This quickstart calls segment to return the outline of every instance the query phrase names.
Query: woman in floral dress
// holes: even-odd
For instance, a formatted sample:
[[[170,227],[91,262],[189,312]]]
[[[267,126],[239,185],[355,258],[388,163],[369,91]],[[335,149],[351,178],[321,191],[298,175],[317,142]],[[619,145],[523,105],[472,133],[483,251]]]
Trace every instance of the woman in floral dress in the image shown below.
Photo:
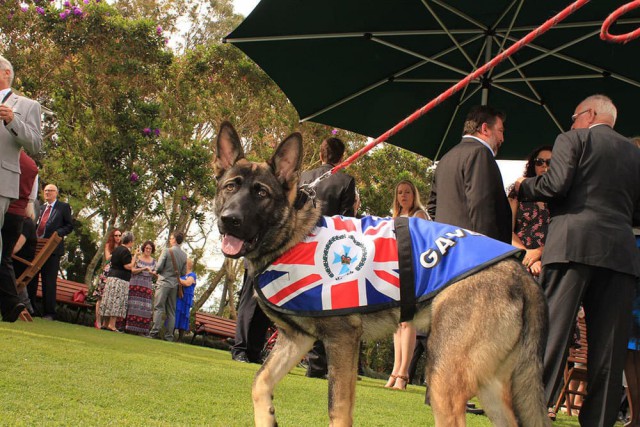
[[[509,189],[508,199],[512,209],[512,245],[526,250],[523,263],[534,277],[538,277],[541,271],[541,258],[550,217],[549,211],[545,202],[526,202],[518,201],[513,184]],[[552,146],[541,146],[532,152],[528,157],[523,177],[535,177],[547,172],[551,162]]]
[[[129,283],[129,291],[127,315],[125,321],[125,332],[143,335],[148,334],[152,317],[153,283],[153,276],[151,272],[156,269],[156,261],[152,256],[155,252],[155,246],[153,242],[148,240],[144,242],[141,248],[141,256],[137,260],[132,270],[132,276]]]
[[[105,264],[99,277],[98,282],[93,291],[93,296],[96,300],[95,315],[96,313],[95,326],[99,330],[102,324],[100,313],[100,305],[111,263],[111,259],[114,249],[120,245],[122,232],[117,228],[113,228],[109,234],[104,249],[104,256]]]

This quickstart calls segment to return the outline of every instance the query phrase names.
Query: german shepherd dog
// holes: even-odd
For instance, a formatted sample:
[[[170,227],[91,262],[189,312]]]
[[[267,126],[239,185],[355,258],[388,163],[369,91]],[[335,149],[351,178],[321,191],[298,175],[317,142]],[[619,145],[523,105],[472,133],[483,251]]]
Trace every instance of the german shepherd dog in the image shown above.
[[[436,425],[449,427],[465,425],[465,410],[468,399],[477,395],[490,420],[497,426],[549,426],[541,381],[543,342],[546,332],[547,307],[541,290],[517,260],[511,256],[449,286],[432,299],[418,304],[414,323],[419,330],[429,331],[426,376]],[[218,185],[215,207],[224,255],[232,258],[245,257],[249,274],[253,277],[306,236],[319,221],[320,211],[310,202],[294,207],[303,148],[301,135],[295,132],[280,143],[270,160],[263,163],[250,162],[246,159],[237,133],[230,123],[224,122],[219,130],[215,169]],[[273,395],[275,386],[303,357],[318,339],[324,343],[328,359],[329,418],[331,426],[351,426],[354,407],[357,365],[360,339],[370,340],[393,333],[399,325],[400,308],[384,309],[373,313],[320,317],[306,317],[276,312],[260,300],[261,307],[280,329],[276,345],[254,379],[252,390],[255,425],[273,427],[276,423]]]

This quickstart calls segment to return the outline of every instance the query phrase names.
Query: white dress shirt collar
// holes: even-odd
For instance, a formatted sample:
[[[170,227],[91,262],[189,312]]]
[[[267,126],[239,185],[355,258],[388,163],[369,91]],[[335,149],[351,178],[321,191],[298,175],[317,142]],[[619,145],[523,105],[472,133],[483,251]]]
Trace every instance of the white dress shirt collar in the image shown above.
[[[495,154],[493,150],[489,145],[487,145],[489,144],[480,138],[473,135],[467,134],[462,137],[464,138],[470,138],[474,139],[478,141],[488,148],[490,152],[491,152],[493,157],[495,157]]]

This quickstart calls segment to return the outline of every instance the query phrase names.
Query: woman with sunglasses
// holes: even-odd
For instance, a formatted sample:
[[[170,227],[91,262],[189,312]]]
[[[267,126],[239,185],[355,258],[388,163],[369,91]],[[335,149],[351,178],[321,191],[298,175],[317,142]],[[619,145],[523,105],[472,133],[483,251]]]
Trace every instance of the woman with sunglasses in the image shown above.
[[[122,233],[118,228],[113,228],[109,234],[104,249],[104,256],[105,264],[99,277],[98,282],[93,292],[94,299],[96,297],[95,316],[96,316],[94,326],[98,329],[100,329],[102,325],[102,321],[100,313],[100,305],[111,263],[112,252],[120,245]]]
[[[514,185],[510,185],[508,198],[512,211],[512,245],[526,250],[523,263],[534,277],[538,277],[541,270],[541,259],[550,216],[545,202],[526,202],[518,201],[517,194],[514,189]],[[523,177],[535,177],[547,172],[551,162],[552,152],[552,146],[541,146],[534,150],[528,157]]]

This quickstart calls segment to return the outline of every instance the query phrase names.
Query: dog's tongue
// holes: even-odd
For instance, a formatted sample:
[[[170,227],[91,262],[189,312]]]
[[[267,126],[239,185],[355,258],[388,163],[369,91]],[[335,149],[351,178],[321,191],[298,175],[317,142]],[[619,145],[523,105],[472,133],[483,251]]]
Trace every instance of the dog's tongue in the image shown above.
[[[237,238],[233,236],[227,234],[223,236],[222,245],[222,252],[226,255],[232,256],[237,254],[243,249],[244,241]]]

